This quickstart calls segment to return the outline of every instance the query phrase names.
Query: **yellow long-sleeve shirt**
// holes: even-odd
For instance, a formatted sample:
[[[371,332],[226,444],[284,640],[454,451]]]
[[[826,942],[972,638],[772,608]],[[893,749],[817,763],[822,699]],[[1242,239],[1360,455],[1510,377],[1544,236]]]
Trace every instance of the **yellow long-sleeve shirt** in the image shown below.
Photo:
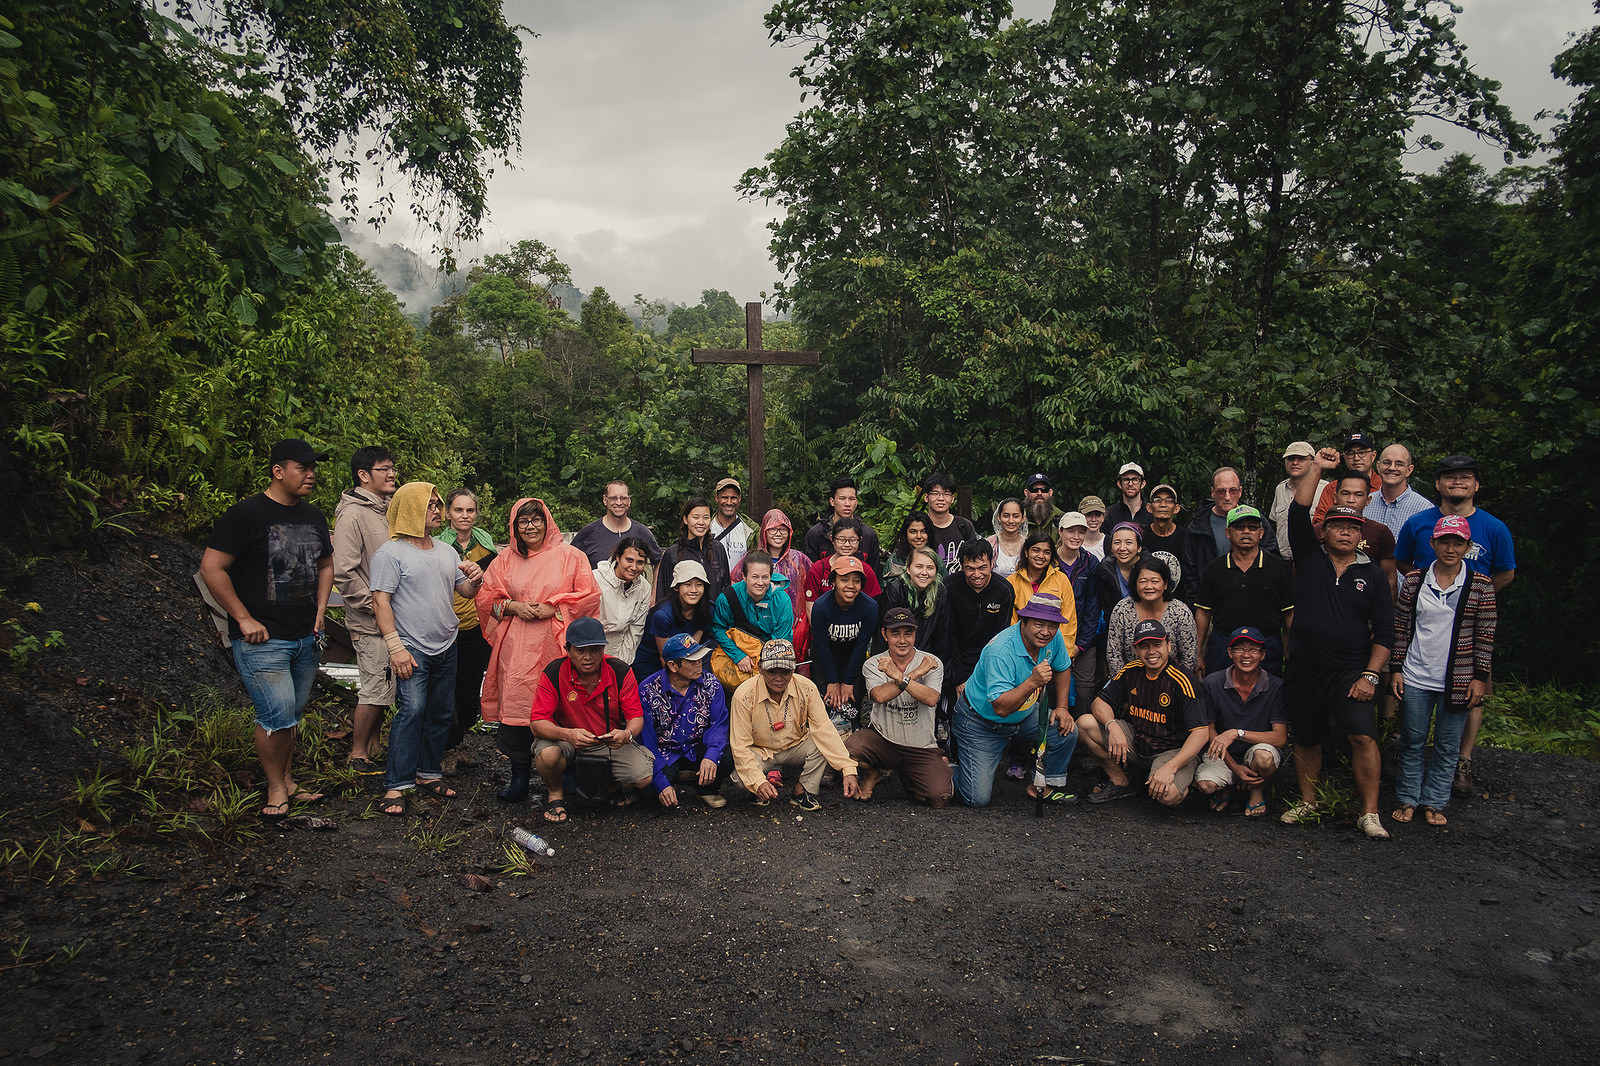
[[[745,787],[752,792],[765,780],[761,765],[765,760],[800,743],[811,736],[831,767],[847,776],[857,774],[857,764],[850,756],[830,719],[818,688],[811,680],[798,674],[792,677],[782,699],[775,702],[767,688],[764,676],[758,672],[735,690],[730,710],[730,742],[736,771]],[[782,729],[773,728],[779,723],[784,724]]]

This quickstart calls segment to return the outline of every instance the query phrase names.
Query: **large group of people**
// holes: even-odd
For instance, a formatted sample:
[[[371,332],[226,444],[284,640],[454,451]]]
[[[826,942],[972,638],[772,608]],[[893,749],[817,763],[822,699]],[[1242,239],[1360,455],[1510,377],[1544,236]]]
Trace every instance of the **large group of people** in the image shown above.
[[[742,485],[730,476],[682,505],[678,532],[665,546],[632,515],[628,483],[608,483],[600,516],[567,539],[543,499],[516,500],[503,544],[480,526],[473,493],[400,480],[393,455],[380,446],[356,450],[333,530],[307,500],[326,454],[292,438],[273,447],[267,490],[232,507],[215,526],[201,575],[229,618],[234,658],[257,712],[256,742],[267,785],[265,819],[320,799],[294,784],[292,738],[308,698],[330,594],[339,595],[360,674],[348,765],[356,775],[382,776],[381,812],[401,817],[412,797],[454,798],[445,776],[472,759],[463,739],[482,719],[510,768],[500,801],[538,800],[548,822],[566,821],[574,787],[584,798],[679,805],[685,788],[716,809],[734,782],[761,805],[780,799],[813,811],[830,780],[862,802],[895,773],[913,802],[986,806],[1000,777],[1017,778],[1038,802],[1076,803],[1067,779],[1079,745],[1100,776],[1084,798],[1097,805],[1143,794],[1162,806],[1194,801],[1256,818],[1268,813],[1269,785],[1292,750],[1295,797],[1278,816],[1291,825],[1318,817],[1323,743],[1348,738],[1361,833],[1381,839],[1379,715],[1398,715],[1394,821],[1445,825],[1451,796],[1472,791],[1471,753],[1491,679],[1497,596],[1515,573],[1507,527],[1476,506],[1478,463],[1449,455],[1436,469],[1437,505],[1411,488],[1411,452],[1352,432],[1338,449],[1291,443],[1266,513],[1247,501],[1236,469],[1216,469],[1207,499],[1185,526],[1178,489],[1159,483],[1147,494],[1140,464],[1122,464],[1112,505],[1089,493],[1063,512],[1047,474],[1034,473],[992,507],[988,536],[954,511],[955,481],[934,473],[884,551],[852,480],[839,478],[798,546],[792,517],[775,508],[755,523],[741,516]],[[374,757],[390,703],[386,759]]]

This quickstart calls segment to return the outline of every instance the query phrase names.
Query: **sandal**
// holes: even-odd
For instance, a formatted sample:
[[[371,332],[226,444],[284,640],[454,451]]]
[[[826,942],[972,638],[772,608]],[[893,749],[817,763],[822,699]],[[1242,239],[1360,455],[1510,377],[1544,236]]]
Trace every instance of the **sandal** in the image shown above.
[[[311,793],[298,789],[287,798],[289,803],[307,806],[314,806],[321,805],[327,798],[325,794],[319,793]]]
[[[1244,812],[1244,816],[1248,818],[1263,817],[1268,813],[1268,803],[1264,800],[1248,803]]]
[[[1077,795],[1057,786],[1045,786],[1042,794],[1045,802],[1052,804],[1068,806],[1075,805],[1078,801]],[[1041,793],[1031,784],[1026,791],[1029,798],[1038,799]]]
[[[1442,811],[1432,807],[1425,806],[1421,808],[1424,819],[1429,826],[1443,826],[1448,824],[1448,820]]]
[[[1102,781],[1093,789],[1088,797],[1088,802],[1092,804],[1102,804],[1136,796],[1139,790],[1132,782],[1118,785],[1108,779]]]
[[[392,794],[385,793],[381,801],[380,810],[382,814],[392,817],[403,817],[407,812],[409,800],[409,791],[399,791]]]
[[[416,787],[419,791],[427,793],[434,798],[441,801],[457,798],[457,792],[444,785],[442,781],[436,780],[416,781]]]
[[[564,799],[552,799],[543,811],[543,817],[546,822],[558,824],[568,822],[568,817]]]
[[[260,812],[261,819],[270,823],[279,823],[288,817],[289,807],[288,800],[278,803],[265,805]]]
[[[626,789],[614,794],[610,802],[614,808],[625,808],[633,806],[638,800],[638,796],[636,791],[632,789]]]
[[[1212,812],[1222,814],[1228,811],[1232,798],[1226,790],[1222,789],[1212,794],[1209,800],[1209,807]]]
[[[1403,824],[1411,822],[1414,818],[1416,809],[1414,805],[1406,804],[1402,804],[1393,811],[1390,818],[1395,822]]]

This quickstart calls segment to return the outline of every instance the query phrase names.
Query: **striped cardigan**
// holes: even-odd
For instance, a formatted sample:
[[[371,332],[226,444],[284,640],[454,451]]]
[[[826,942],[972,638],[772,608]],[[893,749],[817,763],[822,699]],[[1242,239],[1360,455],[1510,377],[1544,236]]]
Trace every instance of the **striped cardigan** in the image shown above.
[[[1449,684],[1448,703],[1457,708],[1464,708],[1468,699],[1468,687],[1473,680],[1488,681],[1491,677],[1493,644],[1497,621],[1497,608],[1494,587],[1488,575],[1469,570],[1467,587],[1457,603],[1449,661],[1446,676]],[[1390,663],[1391,669],[1400,670],[1415,633],[1415,601],[1427,571],[1420,568],[1407,575],[1402,582],[1395,610],[1395,644]]]

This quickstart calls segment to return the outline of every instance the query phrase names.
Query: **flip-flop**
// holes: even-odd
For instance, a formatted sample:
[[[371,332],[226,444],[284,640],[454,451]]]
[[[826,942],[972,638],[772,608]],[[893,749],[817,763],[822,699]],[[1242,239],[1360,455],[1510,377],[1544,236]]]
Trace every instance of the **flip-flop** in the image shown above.
[[[1226,813],[1230,805],[1231,799],[1226,790],[1220,790],[1211,796],[1209,803],[1210,810],[1215,813]]]
[[[1265,816],[1268,812],[1268,805],[1264,800],[1250,803],[1245,807],[1244,816],[1248,818],[1261,817]]]
[[[1429,826],[1444,826],[1448,824],[1448,820],[1444,813],[1432,807],[1425,806],[1421,808],[1424,819]]]
[[[637,792],[630,788],[621,791],[612,797],[610,802],[612,807],[619,808],[623,808],[630,807],[636,804],[638,800]]]
[[[549,802],[543,812],[543,817],[546,822],[560,824],[568,821],[566,806],[564,799],[557,799]]]
[[[289,804],[287,800],[276,804],[265,804],[260,813],[260,818],[270,823],[279,823],[289,816]]]
[[[435,799],[443,801],[456,798],[458,793],[444,785],[441,781],[435,780],[419,781],[415,782],[417,789],[428,794]]]
[[[1414,805],[1404,804],[1395,809],[1391,814],[1392,821],[1403,824],[1411,822],[1415,815],[1416,809]]]
[[[305,806],[317,806],[322,804],[327,798],[325,794],[319,793],[310,793],[298,789],[287,798],[290,803]]]
[[[395,817],[401,817],[407,814],[409,791],[402,791],[394,796],[384,796],[380,801],[380,812],[386,816]]]

